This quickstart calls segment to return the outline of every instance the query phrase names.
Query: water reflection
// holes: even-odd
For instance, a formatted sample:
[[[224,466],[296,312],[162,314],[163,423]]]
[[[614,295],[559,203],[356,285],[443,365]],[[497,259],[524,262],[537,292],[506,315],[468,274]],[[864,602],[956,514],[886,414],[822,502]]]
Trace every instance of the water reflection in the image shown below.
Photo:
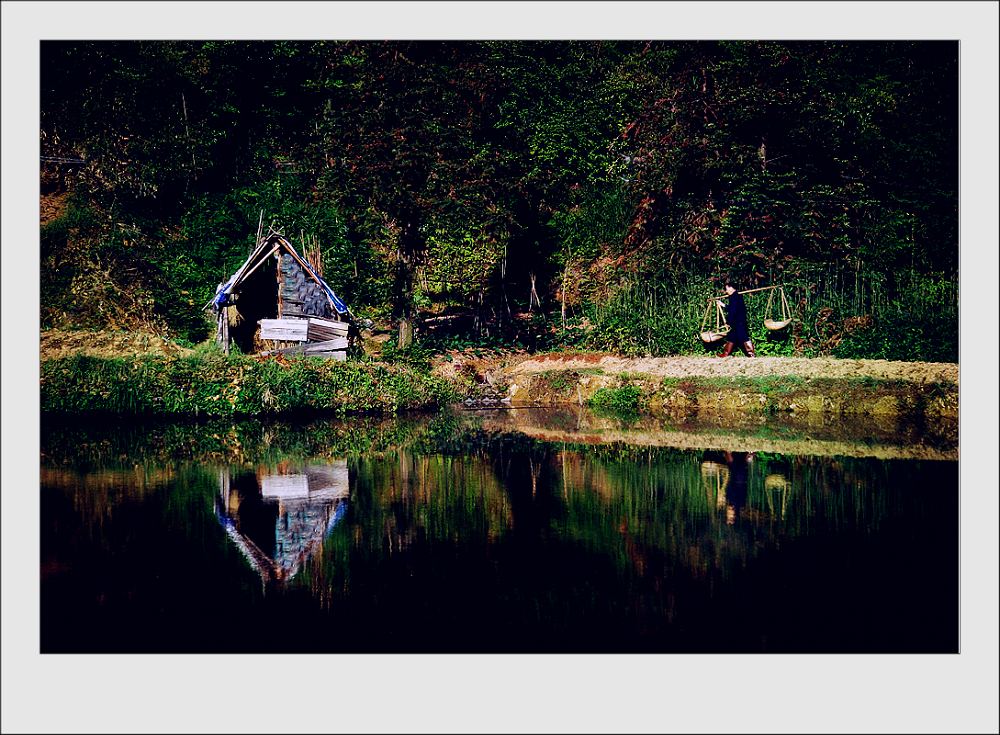
[[[855,439],[846,454],[775,451],[775,447],[832,449],[835,435],[816,446],[801,434],[760,439],[749,431],[734,437],[707,431],[662,431],[651,425],[612,434],[630,441],[599,442],[602,418],[562,427],[550,421],[527,425],[527,430],[436,416],[421,425],[365,422],[158,428],[73,428],[43,433],[42,494],[42,648],[46,651],[669,651],[952,651],[957,647],[957,462],[931,459],[951,449],[921,450],[921,460],[857,456],[869,450]],[[902,445],[883,441],[879,450],[910,457]],[[268,626],[281,626],[297,635],[260,636]],[[220,637],[217,619],[228,620]]]
[[[713,491],[716,508],[725,509],[726,522],[730,525],[734,525],[742,508],[746,505],[748,464],[752,461],[753,452],[706,452],[701,464],[701,470],[703,481],[707,480],[709,489]]]
[[[748,498],[749,471],[755,456],[755,452],[724,451],[726,452],[707,451],[702,454],[701,469],[702,484],[711,503],[724,512],[727,524],[734,525],[744,512]],[[772,460],[769,464],[769,472],[762,480],[763,491],[761,495],[767,507],[746,512],[753,513],[758,517],[767,516],[773,519],[785,520],[788,508],[788,501],[792,493],[792,484],[782,463]]]
[[[217,515],[227,534],[265,583],[286,582],[297,574],[305,562],[321,548],[324,539],[344,517],[350,492],[348,467],[345,459],[324,464],[313,464],[299,468],[288,466],[254,472],[230,468],[219,472],[219,493],[216,504]]]

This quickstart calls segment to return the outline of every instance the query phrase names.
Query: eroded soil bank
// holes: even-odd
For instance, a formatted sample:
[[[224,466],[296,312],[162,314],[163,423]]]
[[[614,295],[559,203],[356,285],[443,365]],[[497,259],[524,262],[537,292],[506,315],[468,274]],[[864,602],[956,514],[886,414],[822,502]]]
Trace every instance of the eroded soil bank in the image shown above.
[[[883,360],[853,360],[792,358],[698,357],[644,358],[631,359],[591,353],[554,353],[536,356],[512,355],[492,360],[456,354],[437,364],[434,370],[458,384],[472,400],[498,401],[515,407],[583,405],[610,396],[613,405],[616,393],[624,390],[640,411],[653,414],[694,413],[813,413],[860,416],[914,417],[933,422],[958,419],[958,365],[953,363],[892,362]]]

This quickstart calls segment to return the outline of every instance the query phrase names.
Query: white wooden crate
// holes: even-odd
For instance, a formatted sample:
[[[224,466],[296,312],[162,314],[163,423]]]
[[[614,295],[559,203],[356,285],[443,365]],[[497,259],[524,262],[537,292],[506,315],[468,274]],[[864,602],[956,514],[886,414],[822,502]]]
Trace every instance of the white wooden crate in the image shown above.
[[[288,341],[306,341],[308,337],[308,331],[309,321],[305,319],[297,319],[288,318],[284,319],[260,319],[261,339]]]

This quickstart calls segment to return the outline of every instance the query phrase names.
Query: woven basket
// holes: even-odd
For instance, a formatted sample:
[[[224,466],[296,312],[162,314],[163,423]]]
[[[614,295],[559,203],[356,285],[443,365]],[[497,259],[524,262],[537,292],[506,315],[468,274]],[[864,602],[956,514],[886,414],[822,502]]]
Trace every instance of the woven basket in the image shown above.
[[[729,333],[729,329],[727,328],[719,332],[707,331],[700,332],[700,339],[706,344],[711,344],[720,341]]]

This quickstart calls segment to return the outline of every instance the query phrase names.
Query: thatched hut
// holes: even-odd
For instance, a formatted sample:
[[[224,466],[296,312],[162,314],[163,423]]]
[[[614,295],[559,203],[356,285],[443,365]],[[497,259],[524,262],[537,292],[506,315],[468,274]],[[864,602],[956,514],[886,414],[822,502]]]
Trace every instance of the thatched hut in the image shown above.
[[[320,275],[318,267],[301,256],[283,235],[272,232],[260,239],[251,255],[229,279],[219,286],[211,302],[217,318],[217,339],[226,351],[234,344],[245,354],[262,353],[304,354],[344,359],[350,318],[349,309]]]

